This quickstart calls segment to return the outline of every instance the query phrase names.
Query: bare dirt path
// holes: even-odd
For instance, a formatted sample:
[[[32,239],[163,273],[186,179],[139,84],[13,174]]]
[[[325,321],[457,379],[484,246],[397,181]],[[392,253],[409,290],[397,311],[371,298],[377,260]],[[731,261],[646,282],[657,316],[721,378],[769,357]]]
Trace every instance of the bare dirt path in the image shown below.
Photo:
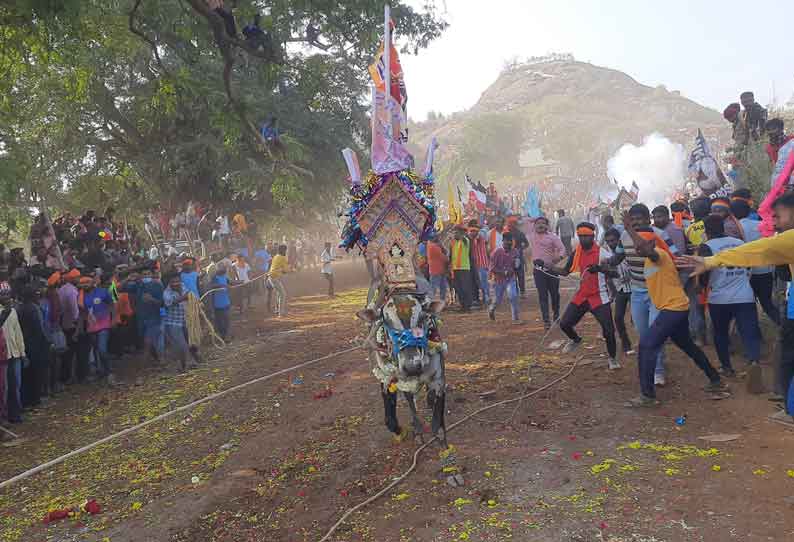
[[[494,408],[449,434],[465,487],[449,487],[435,448],[422,456],[417,472],[385,498],[352,517],[333,537],[334,541],[423,542],[463,540],[630,541],[794,540],[794,484],[793,433],[765,420],[773,409],[763,396],[748,396],[738,382],[732,398],[710,401],[701,389],[705,380],[690,363],[668,346],[671,382],[660,394],[664,404],[654,411],[627,411],[621,404],[637,391],[636,361],[624,360],[625,369],[610,374],[602,365],[603,342],[596,338],[596,324],[588,318],[581,325],[586,341],[582,363],[566,381],[524,402],[513,418],[514,406]],[[383,426],[382,402],[363,353],[358,351],[239,392],[95,450],[0,493],[0,540],[38,541],[318,541],[344,510],[373,494],[410,465],[415,442],[396,442]],[[109,391],[86,387],[32,415],[29,431],[36,440],[4,451],[0,467],[3,478],[113,431],[238,382],[348,347],[363,329],[352,317],[366,295],[363,289],[348,290],[334,300],[311,294],[324,290],[316,272],[293,278],[293,292],[303,293],[287,320],[274,320],[255,313],[237,323],[238,335],[228,350],[188,376],[150,373],[141,385]],[[532,297],[523,303],[526,326],[508,326],[503,312],[495,324],[482,312],[445,314],[443,332],[448,343],[449,423],[484,405],[539,387],[567,370],[574,358],[538,346],[542,333]],[[79,503],[93,497],[105,508],[101,515],[76,517],[46,526],[40,521],[48,509]],[[339,282],[361,285],[365,277],[362,265],[339,276]],[[712,433],[740,434],[735,441],[714,443],[697,438]],[[680,427],[673,420],[685,413],[688,421]],[[406,410],[401,403],[399,414],[406,421]]]

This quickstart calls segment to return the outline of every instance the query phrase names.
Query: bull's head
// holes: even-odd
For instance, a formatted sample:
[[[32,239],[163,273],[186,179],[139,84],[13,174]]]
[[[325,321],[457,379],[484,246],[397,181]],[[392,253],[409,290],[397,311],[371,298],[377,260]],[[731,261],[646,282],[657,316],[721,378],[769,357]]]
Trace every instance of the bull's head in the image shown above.
[[[391,356],[397,363],[400,373],[406,376],[415,377],[421,375],[430,360],[427,354],[428,338],[431,317],[440,313],[443,308],[443,302],[435,302],[423,304],[419,295],[399,293],[390,296],[380,309],[379,313],[373,309],[369,309],[359,312],[358,316],[366,321],[373,323],[380,318],[385,329]]]

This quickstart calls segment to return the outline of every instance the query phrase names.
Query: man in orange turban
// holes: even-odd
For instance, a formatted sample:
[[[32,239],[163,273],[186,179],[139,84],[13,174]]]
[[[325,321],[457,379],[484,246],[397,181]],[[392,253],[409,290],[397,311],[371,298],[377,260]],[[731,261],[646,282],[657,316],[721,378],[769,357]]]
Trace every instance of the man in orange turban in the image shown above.
[[[556,271],[564,276],[577,272],[581,274],[580,286],[563,314],[559,324],[561,329],[570,339],[562,352],[569,353],[577,349],[582,343],[582,339],[574,329],[580,320],[589,312],[594,316],[601,326],[603,336],[606,342],[609,355],[609,369],[619,369],[620,365],[616,358],[617,350],[614,327],[610,303],[611,301],[607,283],[606,269],[602,265],[612,254],[601,248],[595,241],[595,225],[587,222],[583,222],[577,225],[576,232],[579,243],[563,268]]]

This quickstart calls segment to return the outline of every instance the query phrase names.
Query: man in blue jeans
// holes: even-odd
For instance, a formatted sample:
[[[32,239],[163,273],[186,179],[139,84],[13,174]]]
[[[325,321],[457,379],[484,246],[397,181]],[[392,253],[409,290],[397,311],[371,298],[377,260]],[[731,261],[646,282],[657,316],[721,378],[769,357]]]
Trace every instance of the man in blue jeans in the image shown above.
[[[166,314],[163,320],[169,348],[180,363],[180,369],[183,373],[188,367],[188,355],[191,351],[188,343],[186,323],[186,304],[191,291],[184,288],[179,274],[175,274],[168,278],[168,286],[165,290],[163,296]],[[195,367],[194,362],[189,368]]]
[[[516,272],[520,265],[520,252],[513,248],[513,237],[511,232],[505,232],[502,236],[502,247],[498,248],[490,255],[490,272],[494,280],[494,295],[489,308],[489,318],[494,321],[496,308],[503,300],[505,293],[507,293],[511,308],[511,315],[513,324],[518,325],[522,323],[519,318],[517,278]]]
[[[641,338],[647,331],[656,318],[659,312],[650,299],[644,273],[645,258],[636,252],[633,239],[625,230],[621,236],[621,240],[625,253],[625,259],[628,264],[631,276],[631,313],[634,324]],[[668,236],[661,230],[651,227],[651,215],[648,207],[643,204],[635,204],[628,210],[628,216],[635,231],[652,234],[660,240],[656,248],[662,248],[661,243],[665,243],[672,255],[676,255],[675,245],[670,241]],[[657,360],[654,377],[655,385],[666,385],[664,349],[662,345],[656,355]],[[619,255],[614,259],[619,263],[624,258]]]
[[[658,310],[657,316],[641,338],[639,348],[639,376],[641,392],[640,396],[626,403],[627,407],[648,407],[657,405],[654,374],[657,361],[657,352],[668,338],[695,362],[708,378],[709,383],[704,389],[712,394],[728,391],[721,381],[719,373],[713,368],[705,354],[694,342],[689,331],[689,300],[682,287],[675,264],[672,257],[667,250],[656,248],[656,236],[651,232],[638,232],[634,230],[631,219],[625,214],[624,225],[637,255],[645,258],[644,271],[649,299]]]
[[[700,278],[704,287],[710,287],[708,298],[708,307],[713,326],[715,348],[721,363],[723,376],[734,377],[736,373],[730,361],[730,322],[735,319],[748,361],[750,378],[747,385],[760,394],[761,369],[759,364],[761,336],[754,293],[750,284],[751,270],[745,267],[716,268]],[[709,215],[704,221],[707,241],[699,247],[698,255],[706,257],[715,255],[723,251],[743,245],[743,241],[725,235],[723,218],[717,215]],[[756,384],[750,386],[751,381]]]

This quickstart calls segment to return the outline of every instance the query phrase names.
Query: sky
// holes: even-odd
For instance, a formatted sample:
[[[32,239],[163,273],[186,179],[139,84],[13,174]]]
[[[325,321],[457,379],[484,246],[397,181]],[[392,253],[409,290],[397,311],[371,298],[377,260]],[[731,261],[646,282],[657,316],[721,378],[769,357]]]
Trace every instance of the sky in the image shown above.
[[[761,104],[769,104],[774,86],[778,104],[785,104],[794,94],[794,53],[789,26],[794,16],[794,2],[786,0],[756,0],[752,2],[733,0],[600,0],[435,0],[438,10],[451,25],[446,32],[418,56],[401,56],[409,98],[408,113],[414,120],[424,120],[429,111],[449,113],[466,109],[474,105],[483,91],[497,78],[504,64],[511,59],[557,53],[572,53],[577,60],[623,71],[641,83],[652,86],[662,84],[697,102],[720,111],[731,102],[738,102],[741,91],[752,90]],[[421,7],[426,0],[407,0],[415,7]]]

